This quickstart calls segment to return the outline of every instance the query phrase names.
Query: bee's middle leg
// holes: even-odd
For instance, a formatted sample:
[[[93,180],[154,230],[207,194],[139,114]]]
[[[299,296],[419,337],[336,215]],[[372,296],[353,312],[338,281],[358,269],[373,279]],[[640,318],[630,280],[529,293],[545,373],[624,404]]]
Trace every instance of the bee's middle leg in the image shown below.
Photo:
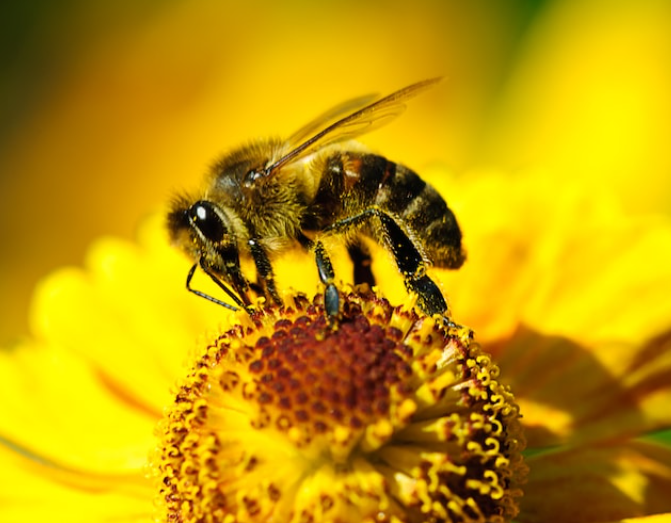
[[[331,261],[321,241],[317,240],[314,245],[314,249],[320,281],[325,285],[324,298],[324,307],[329,320],[333,324],[339,313],[339,296],[338,291],[334,283],[335,275]]]
[[[314,241],[303,234],[304,233],[298,233],[297,238],[302,247],[308,251],[314,252],[319,278],[322,283],[325,287],[324,294],[324,308],[330,324],[334,327],[339,314],[339,307],[340,303],[338,291],[334,283],[335,275],[331,261],[322,242],[319,240]]]

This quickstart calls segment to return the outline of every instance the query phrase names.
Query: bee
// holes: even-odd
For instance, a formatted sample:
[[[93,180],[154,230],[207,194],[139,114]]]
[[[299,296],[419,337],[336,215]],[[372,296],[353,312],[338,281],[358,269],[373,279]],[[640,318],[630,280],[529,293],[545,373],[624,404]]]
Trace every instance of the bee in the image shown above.
[[[269,139],[255,141],[222,157],[212,168],[205,191],[197,197],[182,196],[175,199],[166,219],[172,242],[183,250],[194,262],[187,275],[186,286],[190,292],[232,310],[244,309],[253,313],[251,293],[257,294],[278,305],[282,304],[274,276],[272,259],[292,248],[298,247],[314,255],[319,278],[324,286],[324,305],[329,321],[336,322],[339,312],[339,299],[333,267],[324,243],[325,237],[336,236],[344,239],[354,267],[354,282],[373,285],[375,281],[370,268],[371,256],[362,238],[366,237],[379,243],[391,252],[408,292],[417,296],[416,306],[429,315],[449,315],[447,304],[438,286],[426,273],[427,265],[457,270],[465,260],[461,231],[454,215],[438,192],[407,167],[366,151],[352,140],[393,120],[405,109],[405,102],[437,83],[440,77],[413,84],[376,101],[370,96],[361,97],[336,106],[296,132],[286,140]],[[228,295],[233,304],[218,299],[192,287],[192,279],[198,267]],[[242,272],[240,260],[252,258],[257,277],[252,281]]]

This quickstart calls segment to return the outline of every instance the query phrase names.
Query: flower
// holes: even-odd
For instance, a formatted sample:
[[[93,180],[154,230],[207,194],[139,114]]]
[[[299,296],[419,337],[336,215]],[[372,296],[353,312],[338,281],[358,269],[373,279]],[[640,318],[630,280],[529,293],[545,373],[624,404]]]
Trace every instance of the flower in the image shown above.
[[[458,322],[475,328],[476,338],[501,369],[501,382],[510,384],[529,446],[529,474],[517,521],[606,521],[671,512],[667,495],[671,480],[671,450],[639,436],[671,425],[671,357],[668,300],[661,300],[671,286],[671,226],[665,219],[636,219],[622,214],[604,194],[587,197],[568,183],[550,195],[539,176],[509,178],[485,174],[473,177],[452,204],[465,229],[470,260],[460,272],[437,272]],[[244,339],[228,334],[232,327],[221,309],[184,291],[182,281],[189,263],[168,247],[159,217],[144,226],[138,245],[111,239],[102,240],[90,252],[87,271],[66,269],[49,278],[37,292],[32,320],[37,340],[2,353],[0,447],[5,465],[0,477],[6,502],[0,509],[3,521],[41,519],[59,514],[88,521],[149,521],[173,499],[190,503],[187,490],[175,498],[171,489],[187,477],[165,458],[249,465],[234,438],[254,439],[249,425],[230,435],[231,420],[220,409],[236,397],[204,382],[221,386],[227,368],[248,379],[230,346],[245,347]],[[249,443],[254,452],[279,451],[289,469],[264,470],[238,476],[241,492],[264,477],[268,495],[289,489],[291,474],[318,463],[334,468],[342,457],[333,442],[340,425],[327,425],[326,437],[304,454],[294,451],[280,432],[269,441],[261,437]],[[389,387],[389,410],[367,429],[357,428],[362,447],[373,455],[402,434],[426,446],[407,413],[422,407],[407,389]],[[174,438],[175,423],[205,423],[192,437],[227,434],[229,447],[210,455],[186,452]],[[378,249],[373,267],[385,297],[393,304],[408,300],[399,278]],[[288,275],[316,273],[313,260],[297,252],[277,261],[278,285],[299,284]],[[462,331],[446,333],[446,353],[480,351]],[[272,312],[242,351],[253,362],[260,361],[253,342],[277,327]],[[165,443],[154,451],[153,466],[164,483],[158,488],[147,464],[147,453],[157,448],[153,433],[164,408],[171,405],[158,433]],[[387,316],[402,333],[412,332],[421,322],[400,309]],[[255,390],[242,413],[254,420],[261,413],[260,392]],[[198,360],[208,368],[191,374],[174,395],[173,382]],[[387,310],[380,298],[357,298],[361,310]],[[266,411],[272,420],[280,420],[282,399],[273,397]],[[457,183],[436,172],[427,174],[438,186]],[[414,344],[413,355],[402,354],[410,368],[422,361]],[[367,476],[370,492],[381,492],[380,476]],[[200,406],[187,421],[179,409],[189,403]],[[196,416],[204,402],[214,414],[204,422]],[[335,258],[337,275],[348,274],[342,256]],[[496,378],[488,358],[483,358],[483,371]],[[196,333],[209,331],[190,353]],[[313,492],[323,492],[325,483],[316,479]],[[303,291],[318,288],[316,275]],[[228,366],[209,365],[218,358],[227,360]],[[181,450],[170,455],[166,440]],[[204,487],[191,481],[192,493]],[[354,433],[344,430],[344,441]]]
[[[301,296],[285,297],[286,309],[271,307],[252,319],[243,315],[235,325],[209,345],[182,386],[162,425],[157,462],[163,517],[167,521],[378,521],[507,521],[516,515],[521,483],[526,471],[520,455],[523,445],[518,409],[509,390],[497,381],[498,369],[471,339],[472,331],[462,327],[447,328],[437,321],[401,307],[394,308],[371,292],[356,291],[343,294],[343,312],[336,330],[330,329],[320,295],[314,303]]]

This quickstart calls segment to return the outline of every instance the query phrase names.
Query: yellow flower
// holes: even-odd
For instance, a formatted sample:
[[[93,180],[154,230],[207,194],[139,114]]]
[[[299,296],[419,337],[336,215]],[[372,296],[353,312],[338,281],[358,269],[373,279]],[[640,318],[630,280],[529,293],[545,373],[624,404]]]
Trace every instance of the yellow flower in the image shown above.
[[[569,183],[550,193],[539,176],[510,178],[483,174],[461,183],[436,172],[427,175],[449,198],[465,229],[469,260],[462,270],[451,274],[436,271],[458,321],[475,329],[477,343],[494,355],[495,366],[469,338],[467,328],[433,332],[432,321],[415,318],[406,308],[390,311],[381,299],[368,296],[350,298],[364,312],[353,315],[388,333],[380,343],[390,345],[407,338],[407,349],[393,351],[391,381],[371,396],[351,402],[341,419],[319,414],[334,407],[327,402],[304,414],[277,392],[277,382],[254,379],[253,371],[273,361],[262,351],[275,330],[284,331],[309,310],[297,300],[293,313],[257,321],[240,316],[241,327],[233,327],[227,312],[186,292],[182,285],[189,263],[167,245],[160,217],[144,226],[138,245],[104,238],[90,252],[87,271],[68,269],[55,274],[38,289],[32,319],[36,340],[3,352],[0,368],[2,487],[1,520],[148,521],[156,517],[177,521],[195,521],[209,513],[215,520],[224,513],[259,521],[275,509],[281,516],[298,513],[328,522],[328,508],[343,521],[357,521],[361,514],[394,521],[448,520],[446,514],[513,516],[519,501],[518,521],[615,521],[671,512],[671,452],[668,447],[635,438],[671,424],[671,303],[665,299],[671,287],[671,225],[663,219],[625,217],[604,194],[585,195]],[[353,348],[357,357],[333,351],[312,356],[313,373],[290,375],[307,392],[309,380],[335,378],[333,392],[356,377],[375,385],[374,374],[343,372],[378,345],[357,340]],[[313,260],[297,253],[277,261],[278,283],[312,293],[318,288]],[[384,295],[393,303],[408,302],[401,280],[378,249],[374,269]],[[481,412],[452,402],[465,366],[478,371],[468,393],[485,390]],[[523,472],[518,460],[517,402],[529,446],[529,474],[521,500],[516,489]],[[290,274],[313,274],[315,279],[302,285]],[[344,261],[336,265],[340,277],[349,273]],[[457,489],[448,472],[464,480]],[[490,408],[496,419],[480,416]],[[181,388],[172,388],[181,375]]]
[[[253,319],[243,316],[207,348],[180,389],[162,427],[157,461],[163,518],[167,521],[396,521],[449,520],[504,521],[517,514],[517,499],[526,470],[521,460],[522,441],[518,410],[509,391],[497,381],[498,370],[472,340],[468,328],[447,328],[408,309],[394,308],[371,292],[360,291],[343,294],[343,314],[338,329],[332,332],[326,319],[321,296],[313,302],[301,296],[285,297],[287,310],[268,309]]]

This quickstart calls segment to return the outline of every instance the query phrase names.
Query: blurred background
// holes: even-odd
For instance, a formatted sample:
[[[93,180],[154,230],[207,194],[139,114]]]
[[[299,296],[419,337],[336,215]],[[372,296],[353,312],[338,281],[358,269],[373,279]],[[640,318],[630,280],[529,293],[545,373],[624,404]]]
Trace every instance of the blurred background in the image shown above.
[[[558,184],[569,177],[584,180],[586,191],[614,187],[628,213],[671,212],[671,3],[666,0],[510,0],[506,2],[426,0],[402,1],[251,1],[243,4],[217,0],[125,0],[90,2],[82,0],[4,0],[0,16],[0,344],[27,334],[27,309],[34,284],[57,266],[82,263],[88,244],[98,236],[111,234],[131,239],[141,217],[164,206],[175,190],[195,188],[216,156],[248,139],[265,135],[287,135],[324,110],[348,98],[372,92],[387,93],[428,77],[445,76],[442,84],[415,100],[401,120],[364,138],[366,145],[416,169],[438,163],[460,178],[491,168],[511,175],[534,168]]]

